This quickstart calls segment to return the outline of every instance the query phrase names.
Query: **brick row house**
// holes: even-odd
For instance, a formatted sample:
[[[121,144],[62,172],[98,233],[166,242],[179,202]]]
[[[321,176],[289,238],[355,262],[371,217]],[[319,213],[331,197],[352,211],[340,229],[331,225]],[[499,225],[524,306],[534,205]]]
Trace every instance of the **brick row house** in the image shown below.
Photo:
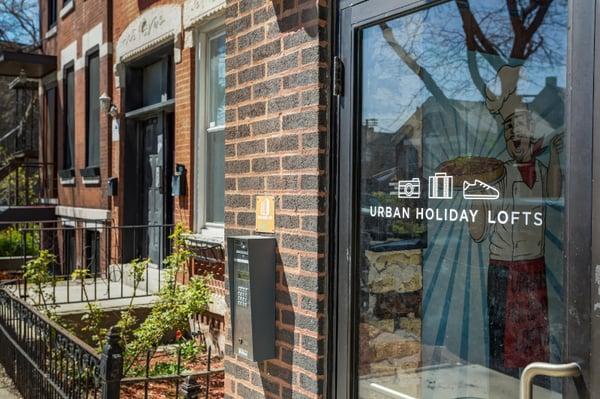
[[[286,398],[294,391],[310,397],[322,396],[324,385],[324,284],[325,230],[326,104],[323,80],[327,71],[323,6],[311,1],[298,4],[261,1],[227,2],[219,0],[134,0],[120,1],[88,0],[40,1],[43,54],[56,56],[56,71],[43,76],[40,82],[42,124],[40,160],[51,164],[45,184],[45,201],[54,204],[59,225],[57,241],[64,274],[79,266],[112,273],[111,262],[119,257],[150,257],[157,270],[168,249],[168,235],[172,224],[182,222],[194,232],[187,241],[203,255],[190,268],[190,273],[212,273],[214,296],[208,313],[199,319],[200,332],[211,334],[216,346],[226,354],[226,392],[232,396],[266,395]],[[277,356],[271,362],[255,364],[238,361],[222,332],[228,330],[223,260],[224,236],[254,232],[256,195],[273,195],[276,199],[276,236],[279,241],[277,275]],[[206,252],[222,262],[205,262]]]
[[[213,304],[195,325],[224,354],[225,398],[383,398],[530,397],[597,397],[600,389],[592,377],[598,365],[600,342],[595,332],[598,297],[598,214],[600,131],[596,115],[600,58],[594,48],[597,4],[582,1],[426,0],[40,0],[43,58],[14,57],[36,65],[27,75],[39,80],[41,131],[40,162],[46,165],[44,203],[51,204],[61,227],[57,239],[64,265],[86,266],[112,277],[114,264],[140,257],[151,258],[150,284],[161,284],[160,261],[168,251],[170,226],[181,221],[193,231],[185,238],[196,256],[183,280],[191,274],[213,274]],[[276,276],[273,291],[248,291],[252,258],[236,236],[275,240]],[[252,334],[276,337],[266,360],[252,361],[236,322],[254,323]],[[249,317],[247,306],[274,293],[274,321],[269,303]],[[7,65],[0,53],[0,71]]]

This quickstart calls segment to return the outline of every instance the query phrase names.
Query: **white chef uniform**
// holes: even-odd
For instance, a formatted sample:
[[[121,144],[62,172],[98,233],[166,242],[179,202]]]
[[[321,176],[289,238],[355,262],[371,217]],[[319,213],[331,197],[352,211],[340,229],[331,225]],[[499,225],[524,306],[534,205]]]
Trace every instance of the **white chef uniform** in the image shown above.
[[[491,225],[487,224],[486,228],[491,229],[490,244],[490,259],[504,261],[520,261],[536,259],[544,256],[544,222],[539,226],[535,225],[534,213],[542,213],[542,220],[545,220],[545,211],[544,200],[546,193],[547,167],[539,161],[535,159],[535,167],[536,177],[535,182],[531,188],[524,181],[518,167],[514,160],[510,160],[505,163],[505,176],[497,183],[496,187],[500,192],[500,199],[493,201],[486,201],[485,208],[491,210],[494,216],[501,211],[506,211],[509,215],[514,211],[521,213],[518,220],[513,225],[510,220],[505,224],[498,223]],[[529,212],[527,224],[522,212]]]

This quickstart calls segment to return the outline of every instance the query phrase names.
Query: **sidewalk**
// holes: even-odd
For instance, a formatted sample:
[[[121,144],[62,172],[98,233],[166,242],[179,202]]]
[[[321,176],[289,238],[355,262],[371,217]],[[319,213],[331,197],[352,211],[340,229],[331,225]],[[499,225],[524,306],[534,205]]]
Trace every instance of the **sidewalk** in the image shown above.
[[[6,374],[4,368],[0,365],[0,399],[22,399],[21,395],[17,392],[12,381]]]

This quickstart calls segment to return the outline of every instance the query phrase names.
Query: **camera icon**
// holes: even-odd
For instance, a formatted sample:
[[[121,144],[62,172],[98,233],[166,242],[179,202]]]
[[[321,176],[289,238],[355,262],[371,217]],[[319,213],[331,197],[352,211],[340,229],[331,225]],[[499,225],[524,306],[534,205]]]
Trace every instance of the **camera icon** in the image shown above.
[[[398,181],[398,198],[420,198],[421,192],[421,184],[419,178],[414,178],[410,180],[402,180]]]

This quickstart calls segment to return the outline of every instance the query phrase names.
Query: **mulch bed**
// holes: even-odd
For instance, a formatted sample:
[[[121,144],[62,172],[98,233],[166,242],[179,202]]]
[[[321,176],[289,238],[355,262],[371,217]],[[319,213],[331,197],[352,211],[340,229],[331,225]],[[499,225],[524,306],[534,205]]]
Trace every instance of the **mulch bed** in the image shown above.
[[[150,381],[148,384],[148,399],[160,399],[183,398],[182,394],[177,395],[177,385],[175,381]],[[224,373],[220,372],[210,376],[210,387],[208,397],[212,399],[219,399],[224,398]],[[121,397],[130,399],[145,398],[145,387],[144,383],[137,383],[133,384],[122,384],[121,393]],[[207,370],[207,354],[199,354],[196,360],[182,363],[186,370],[194,372],[199,372]],[[157,363],[176,363],[177,359],[175,354],[160,351],[156,353],[150,361],[150,369],[151,371]],[[211,370],[221,369],[225,366],[222,358],[213,357],[211,363]],[[197,382],[201,387],[201,393],[200,398],[206,398],[205,393],[206,381],[205,377],[198,377]],[[142,367],[145,363],[145,359],[141,359],[138,364]],[[179,384],[180,388],[184,379],[182,378]]]

